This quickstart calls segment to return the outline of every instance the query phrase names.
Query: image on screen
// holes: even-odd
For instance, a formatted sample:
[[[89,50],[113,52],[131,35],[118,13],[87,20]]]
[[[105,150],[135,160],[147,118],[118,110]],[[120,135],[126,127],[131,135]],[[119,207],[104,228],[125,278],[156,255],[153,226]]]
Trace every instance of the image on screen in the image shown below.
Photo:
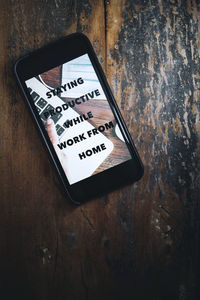
[[[131,159],[130,153],[124,140],[95,71],[88,54],[85,54],[26,81],[27,86],[35,106],[56,152],[69,183],[73,184]]]

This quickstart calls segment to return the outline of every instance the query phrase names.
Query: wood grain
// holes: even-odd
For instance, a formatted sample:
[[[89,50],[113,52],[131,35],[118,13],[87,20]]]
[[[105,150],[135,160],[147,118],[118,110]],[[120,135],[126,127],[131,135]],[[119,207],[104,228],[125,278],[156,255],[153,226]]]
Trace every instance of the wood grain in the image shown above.
[[[42,1],[0,1],[1,26],[0,39],[0,97],[1,101],[0,136],[1,207],[0,212],[0,294],[2,299],[63,299],[94,299],[191,300],[200,298],[199,282],[200,278],[200,232],[199,223],[200,207],[199,203],[200,185],[199,167],[200,157],[200,104],[199,90],[200,86],[199,62],[200,19],[200,4],[198,0],[169,0],[133,1],[129,0],[89,1],[56,0]],[[144,163],[145,171],[143,179],[136,183],[89,202],[80,207],[74,207],[62,196],[59,182],[51,166],[36,129],[17,86],[13,73],[13,65],[17,58],[52,41],[76,31],[83,32],[89,37],[104,69],[118,104]]]

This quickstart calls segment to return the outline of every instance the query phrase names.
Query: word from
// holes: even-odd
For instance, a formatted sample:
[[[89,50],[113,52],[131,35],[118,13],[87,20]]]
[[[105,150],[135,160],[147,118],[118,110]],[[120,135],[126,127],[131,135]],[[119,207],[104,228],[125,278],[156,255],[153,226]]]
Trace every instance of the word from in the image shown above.
[[[99,134],[99,132],[104,132],[104,131],[114,127],[113,122],[111,121],[108,123],[103,124],[105,125],[101,125],[97,128],[95,128],[91,130],[87,131],[88,138],[89,137],[91,137],[93,135]]]
[[[84,82],[84,81],[81,77],[77,79],[60,86],[47,92],[46,94],[47,98],[50,98],[57,95],[60,96],[61,93],[65,91],[67,91],[67,89],[71,89],[79,85],[79,84],[83,84]]]
[[[100,94],[99,90],[97,89],[80,97],[73,100],[69,101],[66,103],[53,109],[47,111],[43,113],[43,114],[46,119],[50,116],[56,115],[56,113],[59,113],[64,110],[64,111],[68,109],[70,107],[74,107],[76,103],[78,105],[87,100],[87,101],[94,98],[95,96],[99,96]]]
[[[104,143],[99,145],[95,147],[94,147],[91,149],[86,150],[86,151],[79,154],[79,158],[82,160],[83,159],[87,157],[85,156],[90,156],[97,153],[101,152],[102,150],[106,150],[106,147]]]
[[[72,127],[72,126],[77,124],[78,123],[82,122],[89,119],[89,118],[93,118],[92,112],[90,111],[91,112],[87,112],[87,115],[83,114],[78,117],[75,118],[71,120],[68,120],[62,125],[66,128]]]

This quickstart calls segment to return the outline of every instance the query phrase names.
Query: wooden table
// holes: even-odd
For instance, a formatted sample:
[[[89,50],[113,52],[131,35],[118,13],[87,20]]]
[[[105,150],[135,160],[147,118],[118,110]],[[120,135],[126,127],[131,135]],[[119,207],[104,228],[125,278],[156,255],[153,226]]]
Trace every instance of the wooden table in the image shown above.
[[[199,95],[200,83],[199,65],[200,5],[199,0],[169,0],[133,1],[129,0],[91,1],[87,0],[79,1],[62,0],[36,1],[23,0],[5,1],[1,0],[0,5],[1,22],[0,55],[1,77],[0,90],[1,110],[0,141],[1,176],[0,221],[0,299],[56,300],[113,300],[166,300],[189,300],[200,299],[200,260],[199,256],[200,250],[200,122],[200,99]],[[76,31],[83,32],[89,37],[100,60],[119,106],[145,166],[145,173],[143,179],[136,183],[89,202],[80,207],[75,207],[60,193],[60,184],[51,166],[29,113],[17,86],[13,73],[13,65],[17,58],[48,43]]]

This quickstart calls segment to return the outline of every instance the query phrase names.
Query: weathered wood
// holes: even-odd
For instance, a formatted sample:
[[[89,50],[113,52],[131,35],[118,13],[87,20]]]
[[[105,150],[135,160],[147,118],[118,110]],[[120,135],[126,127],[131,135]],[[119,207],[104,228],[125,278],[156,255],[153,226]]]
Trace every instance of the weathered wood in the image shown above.
[[[199,172],[200,162],[200,127],[199,123],[200,111],[199,99],[200,77],[199,71],[200,5],[199,0],[157,0],[143,1],[119,0],[73,1],[69,0],[29,1],[0,1],[0,63],[1,71],[0,96],[1,102],[0,133],[1,157],[0,262],[0,296],[4,299],[120,299],[173,299],[188,300],[199,299],[200,295],[199,285],[200,273],[199,253],[200,249],[199,209],[200,179]],[[75,31],[81,31],[89,37],[99,58],[125,120],[145,165],[145,173],[143,179],[139,182],[89,202],[80,207],[74,207],[62,196],[59,182],[51,166],[29,113],[17,86],[13,73],[13,64],[17,58],[52,41]]]

